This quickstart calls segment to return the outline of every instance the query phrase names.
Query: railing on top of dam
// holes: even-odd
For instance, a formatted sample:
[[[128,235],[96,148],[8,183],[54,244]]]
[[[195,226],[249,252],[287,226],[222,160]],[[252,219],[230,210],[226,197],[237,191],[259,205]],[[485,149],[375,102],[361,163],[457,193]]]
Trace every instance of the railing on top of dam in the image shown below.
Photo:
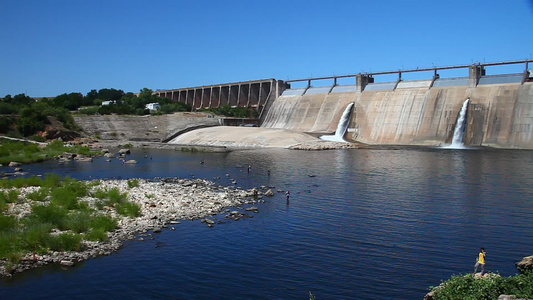
[[[459,65],[439,67],[422,68],[378,72],[368,72],[344,75],[337,75],[321,77],[314,77],[286,80],[285,83],[289,84],[295,82],[307,82],[307,86],[302,89],[304,94],[312,87],[311,82],[314,81],[333,79],[333,84],[329,86],[329,92],[333,91],[334,88],[338,86],[337,80],[343,78],[355,78],[355,90],[359,92],[363,91],[372,84],[379,85],[382,87],[374,86],[370,89],[390,89],[394,90],[402,81],[402,73],[424,72],[433,71],[434,73],[432,78],[427,80],[427,87],[430,88],[434,86],[467,85],[471,87],[475,87],[479,84],[502,83],[518,82],[523,83],[532,79],[533,77],[532,71],[528,69],[529,62],[533,62],[533,60],[525,60],[521,60],[485,63],[476,63],[465,65]],[[525,64],[525,68],[523,73],[499,75],[486,75],[485,67],[503,65],[510,65],[513,64]],[[469,76],[456,78],[441,78],[438,71],[443,70],[469,68]],[[388,75],[390,74],[398,74],[397,80],[392,82],[382,82],[378,83],[374,81],[374,76],[383,75]]]
[[[376,72],[367,72],[355,74],[305,78],[285,80],[266,79],[229,83],[163,90],[157,90],[153,93],[161,97],[167,97],[175,101],[190,104],[193,111],[198,109],[219,107],[223,105],[229,105],[233,107],[248,107],[256,109],[259,114],[259,123],[263,121],[273,101],[283,93],[289,95],[297,95],[317,93],[354,92],[359,92],[375,90],[394,90],[398,88],[425,88],[455,86],[464,86],[475,87],[479,84],[510,83],[523,83],[527,81],[533,81],[533,75],[527,66],[532,60],[521,60],[486,63],[475,63],[467,65],[461,65]],[[525,64],[525,71],[521,73],[498,75],[486,75],[485,68],[491,66],[518,64]],[[468,68],[468,77],[442,78],[437,71]],[[433,78],[420,80],[402,80],[402,73],[427,72],[433,71]],[[397,73],[397,80],[389,82],[375,82],[374,76],[388,75]],[[333,79],[332,85],[319,87],[312,87],[311,82]],[[355,77],[355,83],[351,85],[340,85],[336,83],[338,79]],[[291,89],[290,83],[307,81],[307,87]]]

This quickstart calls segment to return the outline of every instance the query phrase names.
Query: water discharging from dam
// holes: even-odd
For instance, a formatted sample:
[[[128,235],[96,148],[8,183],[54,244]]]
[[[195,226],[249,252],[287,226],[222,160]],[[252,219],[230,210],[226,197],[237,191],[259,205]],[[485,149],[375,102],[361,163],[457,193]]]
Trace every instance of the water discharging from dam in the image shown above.
[[[348,104],[348,105],[344,111],[340,119],[334,135],[328,135],[320,136],[320,139],[329,141],[346,142],[343,138],[346,132],[350,120],[352,109],[354,105],[353,101],[352,103]]]
[[[466,125],[466,118],[468,106],[470,100],[468,97],[464,102],[460,111],[456,124],[452,140],[452,143],[449,145],[444,147],[444,148],[453,149],[461,149],[465,148],[463,141],[463,138]]]

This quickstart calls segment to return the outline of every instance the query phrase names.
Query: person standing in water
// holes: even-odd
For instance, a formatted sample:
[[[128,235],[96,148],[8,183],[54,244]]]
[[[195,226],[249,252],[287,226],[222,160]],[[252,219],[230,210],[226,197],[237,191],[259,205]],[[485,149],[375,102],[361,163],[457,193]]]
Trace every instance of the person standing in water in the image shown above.
[[[484,249],[485,248],[480,248],[480,251],[478,255],[477,261],[475,265],[474,275],[477,271],[478,267],[481,267],[481,275],[485,274],[484,273],[485,259],[486,253]]]
[[[291,191],[287,190],[286,194],[286,198],[287,204],[289,201],[290,196],[290,192]]]

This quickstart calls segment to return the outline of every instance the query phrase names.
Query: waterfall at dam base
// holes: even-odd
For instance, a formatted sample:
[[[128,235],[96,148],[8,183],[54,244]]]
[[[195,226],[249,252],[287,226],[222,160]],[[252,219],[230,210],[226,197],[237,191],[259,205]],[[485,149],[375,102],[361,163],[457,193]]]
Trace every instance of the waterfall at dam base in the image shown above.
[[[329,141],[346,142],[344,139],[344,136],[348,127],[351,115],[352,109],[354,105],[353,101],[346,107],[340,119],[334,135],[328,135],[320,136],[320,139]]]
[[[470,100],[468,97],[464,102],[460,111],[457,119],[451,144],[447,146],[443,147],[445,148],[452,149],[464,149],[465,147],[463,140],[465,128],[466,126],[466,120],[468,105]]]

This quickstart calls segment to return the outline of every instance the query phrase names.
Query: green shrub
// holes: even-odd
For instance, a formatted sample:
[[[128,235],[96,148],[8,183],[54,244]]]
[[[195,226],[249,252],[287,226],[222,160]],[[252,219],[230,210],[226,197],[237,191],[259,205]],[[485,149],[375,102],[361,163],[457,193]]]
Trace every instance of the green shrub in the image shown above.
[[[97,106],[92,106],[94,107],[89,107],[83,108],[78,110],[78,114],[93,115],[97,113],[99,107]]]
[[[59,140],[57,140],[50,142],[45,148],[45,149],[50,150],[60,151],[61,152],[67,151],[69,150],[65,147],[63,142]]]
[[[87,185],[88,188],[92,188],[93,187],[98,186],[102,183],[101,182],[100,180],[96,180],[89,182]]]
[[[126,202],[122,203],[119,203],[115,205],[115,207],[117,211],[120,215],[131,217],[136,217],[140,216],[140,207],[138,204],[131,202]]]
[[[2,199],[0,199],[0,213],[1,213],[7,210],[8,208],[6,201]]]
[[[0,191],[0,202],[10,203],[14,203],[17,202],[18,197],[20,193],[16,190],[13,189],[6,192],[4,192]]]
[[[71,177],[65,177],[62,182],[60,186],[71,191],[77,196],[80,197],[86,196],[88,193],[88,188],[86,183],[85,182],[70,178]]]
[[[69,210],[75,209],[79,208],[78,198],[75,191],[65,187],[61,187],[53,190],[51,194],[50,204],[57,205],[65,208]]]
[[[27,194],[26,197],[31,200],[36,201],[44,201],[49,194],[50,194],[50,190],[46,188],[42,187],[40,189],[33,192]]]
[[[90,227],[93,229],[101,229],[105,231],[110,231],[114,230],[117,226],[117,221],[111,217],[110,216],[102,215],[98,215],[96,216],[90,220]]]
[[[68,213],[67,209],[55,204],[48,205],[33,205],[31,214],[23,221],[28,224],[51,224],[60,229],[64,228],[64,224],[67,217]]]
[[[61,178],[58,174],[54,173],[46,173],[43,181],[41,185],[43,187],[52,188],[59,187],[61,184]]]
[[[22,257],[22,255],[20,252],[14,251],[10,251],[12,252],[7,253],[5,257],[6,257],[9,264],[8,265],[8,269],[11,269],[12,266],[18,264],[20,261]]]
[[[78,211],[71,213],[65,218],[64,227],[76,233],[81,233],[86,232],[89,230],[91,222],[91,217],[90,212],[86,211]]]
[[[5,188],[18,188],[32,186],[41,186],[42,182],[41,178],[34,176],[30,176],[32,177],[19,177],[11,179],[6,179],[0,180],[0,187]]]
[[[98,189],[92,193],[92,196],[98,199],[103,199],[108,197],[108,191],[107,191],[103,189]]]
[[[99,241],[104,242],[102,241],[107,241],[108,237],[106,232],[104,229],[100,228],[93,228],[95,229],[91,229],[85,236],[88,240],[93,241]]]
[[[78,234],[66,233],[62,233],[55,236],[51,236],[48,245],[50,250],[57,251],[81,251],[81,242],[82,236]]]
[[[23,234],[23,243],[26,247],[26,250],[41,251],[45,251],[48,243],[50,239],[50,232],[52,225],[45,223],[41,223],[37,224],[32,224],[26,228]]]
[[[501,277],[496,275],[485,278],[474,278],[473,274],[463,275],[454,275],[448,280],[443,282],[441,286],[434,289],[434,300],[471,299],[497,299],[502,294],[515,295],[520,298],[533,298],[533,272],[526,272],[526,273],[508,277]]]
[[[533,270],[527,270],[518,275],[509,277],[503,284],[503,289],[505,292],[505,294],[510,294],[515,295],[519,298],[524,298],[533,299]]]
[[[8,148],[2,145],[0,145],[0,157],[5,157],[10,155],[10,152]]]
[[[14,254],[21,252],[21,247],[20,243],[21,239],[18,232],[4,232],[0,231],[0,258],[6,258],[10,259]],[[18,264],[18,261],[14,262]],[[20,253],[19,256],[20,258]]]
[[[133,180],[128,180],[127,183],[129,188],[138,187],[139,185],[139,180],[137,179],[131,179]]]
[[[6,216],[2,214],[0,214],[0,232],[8,232],[13,231],[18,228],[17,227],[18,223],[16,218],[13,216]]]
[[[46,140],[45,138],[39,135],[33,135],[29,137],[32,140],[39,142],[45,142]]]
[[[112,188],[112,189],[108,191],[108,198],[110,203],[113,204],[117,204],[126,201],[127,195],[127,193],[120,193],[120,190],[117,188]]]

